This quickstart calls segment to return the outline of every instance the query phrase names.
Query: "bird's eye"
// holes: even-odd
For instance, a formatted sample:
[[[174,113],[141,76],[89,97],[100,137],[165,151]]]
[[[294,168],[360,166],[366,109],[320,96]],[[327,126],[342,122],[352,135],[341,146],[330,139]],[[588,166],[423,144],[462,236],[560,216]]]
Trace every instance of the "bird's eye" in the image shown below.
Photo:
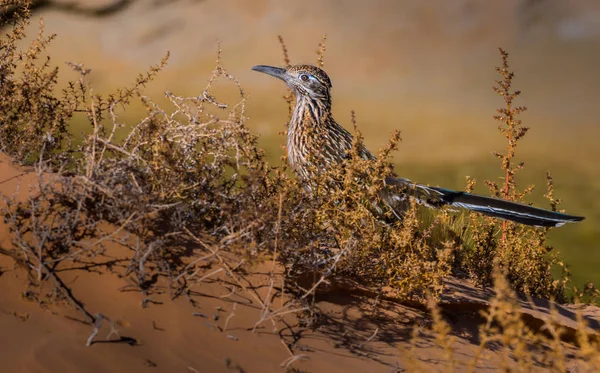
[[[307,81],[309,80],[309,76],[306,74],[302,74],[298,77],[303,81]]]

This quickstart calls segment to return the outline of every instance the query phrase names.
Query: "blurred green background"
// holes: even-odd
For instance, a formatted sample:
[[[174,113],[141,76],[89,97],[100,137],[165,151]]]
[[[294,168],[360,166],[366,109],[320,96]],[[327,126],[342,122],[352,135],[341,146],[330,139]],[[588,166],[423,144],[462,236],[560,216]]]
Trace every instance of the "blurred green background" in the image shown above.
[[[89,80],[97,93],[110,93],[117,87],[132,83],[139,72],[158,62],[168,49],[172,53],[168,66],[144,92],[158,102],[164,102],[164,91],[190,97],[201,93],[214,66],[218,40],[223,48],[222,64],[240,81],[248,97],[249,126],[261,135],[261,143],[275,163],[283,153],[283,138],[276,133],[283,131],[288,109],[281,97],[286,91],[281,83],[249,70],[255,64],[282,65],[282,56],[276,35],[284,37],[293,63],[315,63],[317,45],[324,34],[328,35],[324,66],[333,83],[334,112],[339,122],[349,127],[351,109],[355,111],[368,147],[381,147],[395,128],[403,132],[403,142],[395,158],[398,173],[417,181],[463,189],[467,174],[481,182],[485,179],[495,180],[503,175],[492,152],[504,150],[504,141],[492,117],[503,100],[491,90],[499,62],[498,47],[508,50],[512,69],[516,72],[515,87],[524,92],[516,103],[530,108],[521,118],[531,131],[517,147],[517,156],[527,165],[516,180],[523,187],[532,183],[538,185],[530,201],[544,207],[545,172],[550,169],[555,179],[556,195],[565,201],[561,206],[570,213],[587,216],[584,222],[554,230],[550,238],[572,270],[574,282],[579,288],[587,281],[600,282],[600,199],[600,159],[598,106],[600,101],[600,3],[596,0],[509,0],[495,3],[487,0],[370,0],[312,0],[298,1],[276,0],[128,0],[56,0],[37,3],[29,36],[38,32],[36,18],[43,17],[46,32],[59,34],[49,49],[54,63],[61,67],[61,84],[78,77],[63,62],[82,63],[93,70]],[[141,113],[129,110],[119,118],[126,124],[134,123]],[[219,90],[224,98],[233,98],[235,88]],[[84,130],[75,126],[74,134]]]

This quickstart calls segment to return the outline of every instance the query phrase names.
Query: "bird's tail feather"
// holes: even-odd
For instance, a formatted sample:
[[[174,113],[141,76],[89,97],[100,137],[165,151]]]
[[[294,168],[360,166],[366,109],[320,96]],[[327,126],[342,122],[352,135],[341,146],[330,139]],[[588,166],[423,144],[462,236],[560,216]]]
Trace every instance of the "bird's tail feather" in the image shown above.
[[[441,201],[451,206],[463,208],[490,216],[504,219],[528,225],[550,227],[558,227],[570,222],[575,222],[583,220],[585,218],[542,209],[519,203],[488,197],[450,190],[442,188],[428,187],[439,192]]]
[[[574,216],[538,208],[523,204],[490,197],[488,197],[436,187],[432,187],[413,183],[406,179],[396,178],[389,178],[386,182],[390,185],[401,186],[407,194],[421,203],[433,207],[440,207],[444,205],[466,209],[487,215],[528,225],[547,227],[558,227],[570,222],[582,221],[585,217]]]

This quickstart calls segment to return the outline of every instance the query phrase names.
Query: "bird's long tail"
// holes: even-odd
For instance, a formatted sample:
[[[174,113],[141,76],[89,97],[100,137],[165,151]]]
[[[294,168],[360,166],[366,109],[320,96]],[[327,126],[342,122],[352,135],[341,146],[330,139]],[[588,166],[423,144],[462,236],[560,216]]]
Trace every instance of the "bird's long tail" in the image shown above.
[[[448,189],[417,184],[413,183],[406,179],[396,178],[390,178],[386,180],[388,185],[402,188],[404,192],[421,203],[431,207],[441,207],[445,205],[466,209],[490,216],[508,220],[528,225],[547,227],[558,227],[570,222],[582,221],[585,217],[574,216],[542,209],[519,203],[452,190]]]

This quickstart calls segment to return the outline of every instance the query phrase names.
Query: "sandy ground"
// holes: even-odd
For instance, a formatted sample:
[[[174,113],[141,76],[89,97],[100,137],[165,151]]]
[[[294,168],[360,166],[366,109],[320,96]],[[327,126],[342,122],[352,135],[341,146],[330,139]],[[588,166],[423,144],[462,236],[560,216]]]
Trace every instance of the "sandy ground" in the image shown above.
[[[114,271],[75,268],[58,274],[71,289],[72,294],[91,314],[108,316],[90,347],[85,346],[94,328],[81,313],[66,304],[38,303],[27,298],[27,276],[6,256],[0,255],[0,357],[2,372],[284,372],[286,364],[305,372],[394,372],[414,369],[409,358],[411,332],[419,324],[422,336],[413,351],[418,361],[428,371],[442,371],[449,365],[427,328],[429,317],[421,307],[412,308],[385,297],[378,299],[368,290],[352,284],[332,287],[317,297],[316,306],[320,311],[319,327],[314,330],[301,328],[294,313],[258,324],[262,314],[262,307],[255,298],[263,299],[269,283],[268,270],[259,267],[243,278],[244,289],[224,277],[219,281],[208,280],[196,286],[192,294],[171,300],[167,292],[154,294],[144,308],[141,293],[131,290],[129,280],[119,275],[120,264],[127,262],[127,252],[118,247],[110,247],[109,252],[115,262]],[[460,369],[477,353],[479,312],[492,294],[454,280],[449,282],[443,301],[456,340],[454,347]],[[0,155],[0,193],[10,196],[18,189],[17,198],[24,198],[35,189],[36,175],[29,170],[15,167],[7,156]],[[535,307],[524,303],[521,311],[532,324],[548,316],[550,302],[537,299]],[[500,351],[488,350],[475,371],[488,371],[499,362]],[[558,308],[563,326],[573,326],[575,315],[568,306]],[[11,239],[6,225],[0,222],[0,248],[10,248]],[[593,327],[598,331],[599,310],[589,307],[584,310]],[[284,296],[273,301],[273,309],[284,305],[290,298]]]

